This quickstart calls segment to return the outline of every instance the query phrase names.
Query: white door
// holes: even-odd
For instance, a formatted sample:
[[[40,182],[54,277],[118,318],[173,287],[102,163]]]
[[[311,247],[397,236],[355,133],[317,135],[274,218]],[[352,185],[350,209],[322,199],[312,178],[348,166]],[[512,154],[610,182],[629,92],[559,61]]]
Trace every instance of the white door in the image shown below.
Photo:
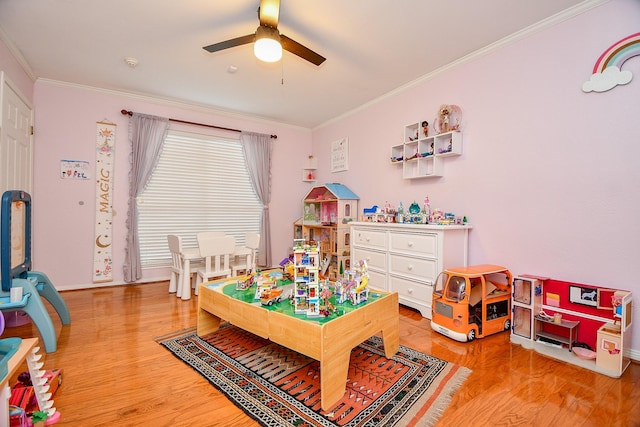
[[[2,117],[0,121],[0,195],[7,190],[23,190],[32,195],[33,177],[33,140],[32,133],[33,113],[31,108],[4,78],[4,72],[0,77],[0,93]]]

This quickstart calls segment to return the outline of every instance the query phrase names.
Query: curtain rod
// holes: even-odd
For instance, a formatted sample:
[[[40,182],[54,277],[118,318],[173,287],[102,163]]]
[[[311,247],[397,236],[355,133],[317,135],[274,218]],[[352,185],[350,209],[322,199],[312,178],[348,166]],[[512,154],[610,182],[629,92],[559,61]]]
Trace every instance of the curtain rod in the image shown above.
[[[169,118],[169,121],[186,124],[206,127],[224,130],[241,133],[241,130],[223,127],[213,125],[198,123],[197,122],[185,121],[177,119]],[[133,112],[128,110],[122,109],[120,114],[125,115],[132,116]],[[277,139],[277,135],[269,135],[273,139]]]

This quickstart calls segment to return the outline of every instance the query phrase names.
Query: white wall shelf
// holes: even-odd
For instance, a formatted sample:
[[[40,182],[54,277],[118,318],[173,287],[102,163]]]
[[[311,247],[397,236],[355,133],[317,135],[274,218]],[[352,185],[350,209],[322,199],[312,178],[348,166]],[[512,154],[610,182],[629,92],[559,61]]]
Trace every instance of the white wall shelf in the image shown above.
[[[390,160],[392,164],[403,165],[403,179],[411,179],[443,176],[443,158],[462,155],[462,134],[458,131],[448,132],[430,136],[425,136],[419,123],[413,123],[404,127],[402,143],[391,147],[391,153]]]
[[[315,176],[315,172],[317,168],[317,160],[314,156],[310,155],[307,161],[302,170],[302,182],[315,182],[316,180]]]

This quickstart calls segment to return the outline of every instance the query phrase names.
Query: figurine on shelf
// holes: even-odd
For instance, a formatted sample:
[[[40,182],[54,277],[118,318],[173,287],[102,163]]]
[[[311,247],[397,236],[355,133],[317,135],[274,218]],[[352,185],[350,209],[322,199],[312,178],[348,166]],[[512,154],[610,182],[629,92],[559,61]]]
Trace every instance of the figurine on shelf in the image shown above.
[[[439,109],[434,123],[437,133],[440,134],[452,131],[458,131],[459,129],[462,116],[461,108],[457,105],[451,104],[442,104]]]
[[[426,121],[422,121],[421,125],[423,129],[423,133],[424,137],[427,137],[429,132],[429,123]]]
[[[444,104],[440,107],[439,111],[438,116],[439,114],[440,129],[442,133],[447,132],[450,130],[449,125],[449,117],[451,113],[451,107],[448,105]]]

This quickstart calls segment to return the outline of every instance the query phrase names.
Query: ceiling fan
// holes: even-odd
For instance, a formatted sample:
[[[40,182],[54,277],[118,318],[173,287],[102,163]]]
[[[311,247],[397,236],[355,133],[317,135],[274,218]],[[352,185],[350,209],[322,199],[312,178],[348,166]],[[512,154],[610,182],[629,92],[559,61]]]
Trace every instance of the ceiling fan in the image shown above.
[[[258,11],[260,24],[255,33],[228,40],[203,47],[207,52],[214,52],[250,43],[254,43],[254,53],[259,59],[269,62],[275,62],[281,59],[283,49],[296,55],[318,66],[324,62],[326,58],[284,35],[279,33],[277,28],[279,15],[280,0],[261,0]]]

